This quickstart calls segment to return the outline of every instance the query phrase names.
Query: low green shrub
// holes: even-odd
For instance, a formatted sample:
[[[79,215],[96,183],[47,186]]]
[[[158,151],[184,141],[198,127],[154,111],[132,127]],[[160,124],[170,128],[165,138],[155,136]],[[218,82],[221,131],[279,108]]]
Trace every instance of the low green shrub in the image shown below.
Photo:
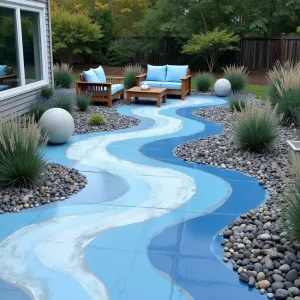
[[[71,87],[73,83],[73,75],[69,71],[63,70],[55,70],[54,73],[54,81],[55,87],[60,88],[71,88]]]
[[[95,114],[90,117],[89,116],[88,123],[88,124],[92,126],[97,125],[104,125],[108,123],[107,119],[103,116],[98,114]]]
[[[56,93],[52,99],[52,107],[59,108],[63,109],[67,111],[71,114],[72,114],[74,106],[74,101],[73,97],[69,94],[62,91],[58,91],[60,92],[56,92]]]
[[[240,112],[241,111],[245,108],[246,104],[246,101],[238,95],[235,94],[231,96],[228,101],[231,111],[236,111]]]
[[[208,73],[199,73],[196,77],[196,84],[197,90],[205,92],[209,91],[213,83],[214,79],[212,75]]]
[[[239,66],[231,65],[224,68],[224,78],[228,80],[231,84],[232,91],[235,92],[239,92],[243,90],[244,90],[248,83],[247,68],[243,66]]]
[[[272,108],[270,103],[268,103],[264,106],[260,106],[253,104],[248,103],[245,107],[237,116],[237,120],[233,128],[234,140],[237,146],[241,149],[258,152],[271,148],[279,135],[279,124],[281,121],[281,116],[279,116],[277,112],[277,108],[273,109]]]
[[[39,141],[41,137],[41,131],[39,125],[35,122],[33,117],[29,118],[23,117],[5,117],[0,119],[0,187],[3,188],[11,186],[18,187],[31,187],[39,183],[46,168],[47,163],[47,159],[39,144]]]
[[[37,122],[39,121],[41,117],[47,109],[47,107],[45,103],[41,102],[36,102],[38,103],[35,103],[30,106],[30,110],[29,112],[31,116],[33,116],[35,121]]]
[[[50,99],[53,95],[53,88],[50,86],[45,86],[47,87],[43,87],[41,91],[41,97],[45,99]]]
[[[84,95],[80,95],[76,97],[76,105],[80,111],[86,111],[88,107],[92,101],[93,100],[89,97]]]
[[[296,119],[295,113],[300,107],[300,89],[291,89],[287,90],[284,90],[280,96],[278,100],[278,113],[283,115],[283,119],[282,120],[284,125],[289,125],[297,122],[297,117]]]

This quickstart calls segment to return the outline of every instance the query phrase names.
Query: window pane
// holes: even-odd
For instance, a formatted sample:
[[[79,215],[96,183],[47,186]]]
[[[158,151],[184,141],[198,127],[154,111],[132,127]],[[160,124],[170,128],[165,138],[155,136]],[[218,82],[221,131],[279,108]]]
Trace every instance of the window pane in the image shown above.
[[[18,53],[17,42],[15,15],[15,10],[6,8],[0,6],[0,93],[9,89],[14,88],[20,86]]]
[[[35,12],[30,12],[21,10],[22,37],[23,41],[24,64],[25,72],[25,83],[28,84],[41,80],[42,80],[41,55],[41,41],[39,21],[39,14]]]

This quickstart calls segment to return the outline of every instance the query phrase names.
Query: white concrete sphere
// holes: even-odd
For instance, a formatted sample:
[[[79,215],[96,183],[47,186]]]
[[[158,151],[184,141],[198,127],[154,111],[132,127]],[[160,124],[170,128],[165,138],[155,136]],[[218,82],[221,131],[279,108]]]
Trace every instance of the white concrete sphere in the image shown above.
[[[63,109],[59,108],[53,108],[46,111],[42,116],[39,122],[43,133],[47,133],[49,139],[49,143],[54,144],[61,144],[67,142],[74,132],[74,120],[70,113]]]
[[[220,79],[218,80],[217,80],[214,86],[214,91],[216,96],[223,97],[225,97],[229,95],[231,91],[231,83],[226,79]]]

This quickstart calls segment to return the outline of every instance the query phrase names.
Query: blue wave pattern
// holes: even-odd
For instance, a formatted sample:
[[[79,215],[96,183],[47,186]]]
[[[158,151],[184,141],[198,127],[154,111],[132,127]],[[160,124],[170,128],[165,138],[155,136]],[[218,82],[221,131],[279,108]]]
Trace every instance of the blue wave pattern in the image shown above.
[[[219,241],[214,238],[221,228],[247,210],[256,206],[264,200],[265,192],[253,178],[237,172],[185,162],[177,158],[172,152],[175,147],[190,140],[220,133],[224,129],[219,125],[192,116],[192,111],[207,104],[196,105],[179,109],[175,106],[181,102],[172,100],[159,113],[167,118],[158,125],[151,117],[142,117],[139,126],[111,133],[97,133],[73,137],[66,145],[46,148],[53,161],[77,168],[88,177],[89,183],[85,189],[64,202],[58,202],[16,214],[0,215],[0,238],[3,239],[31,224],[34,226],[55,218],[62,220],[69,216],[81,214],[88,219],[88,214],[103,210],[107,210],[103,217],[114,217],[117,223],[118,217],[138,207],[154,212],[161,211],[160,217],[136,222],[130,225],[112,228],[105,231],[89,244],[85,251],[86,268],[92,271],[106,286],[110,299],[121,300],[148,299],[166,300],[193,299],[219,299],[223,297],[233,299],[257,299],[262,297],[256,292],[250,292],[237,282],[237,276],[221,262]],[[186,195],[194,194],[187,203],[170,210],[158,204],[152,207],[145,207],[141,201],[153,188],[132,174],[112,174],[101,171],[87,152],[84,164],[66,158],[65,152],[78,142],[97,137],[121,133],[136,132],[167,125],[170,120],[181,120],[185,126],[170,134],[124,140],[109,144],[106,150],[118,159],[139,165],[169,169],[190,176],[198,186],[195,192],[192,186],[186,186]],[[87,299],[105,299],[100,297],[91,297],[86,293],[81,282],[46,266],[36,256],[36,250],[34,242],[24,262],[31,273],[47,282],[49,291],[48,298],[57,300],[64,299],[82,300]],[[17,300],[28,299],[28,296],[16,287],[0,281],[0,298]],[[142,106],[119,107],[120,113],[136,117],[136,110]],[[223,100],[207,97],[210,106],[224,104]],[[72,220],[61,226],[60,232],[72,226]],[[161,184],[164,185],[173,178],[160,177]],[[53,249],[49,248],[48,252],[51,257]],[[149,177],[146,171],[141,177]],[[127,198],[121,201],[123,194]]]

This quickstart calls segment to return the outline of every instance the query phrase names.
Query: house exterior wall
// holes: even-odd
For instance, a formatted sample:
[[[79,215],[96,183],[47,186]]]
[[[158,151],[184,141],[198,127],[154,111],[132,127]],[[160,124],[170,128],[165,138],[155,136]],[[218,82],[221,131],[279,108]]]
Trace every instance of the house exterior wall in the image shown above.
[[[2,100],[0,96],[0,115],[5,116],[13,113],[16,114],[22,114],[28,112],[30,105],[36,101],[40,96],[42,87],[26,92],[21,92],[17,95],[10,96],[3,99]],[[49,84],[53,86],[53,70],[52,51],[51,30],[50,7],[50,0],[35,0],[30,2],[35,2],[40,3],[45,5],[45,20],[46,34],[47,56],[47,60],[48,76]]]

